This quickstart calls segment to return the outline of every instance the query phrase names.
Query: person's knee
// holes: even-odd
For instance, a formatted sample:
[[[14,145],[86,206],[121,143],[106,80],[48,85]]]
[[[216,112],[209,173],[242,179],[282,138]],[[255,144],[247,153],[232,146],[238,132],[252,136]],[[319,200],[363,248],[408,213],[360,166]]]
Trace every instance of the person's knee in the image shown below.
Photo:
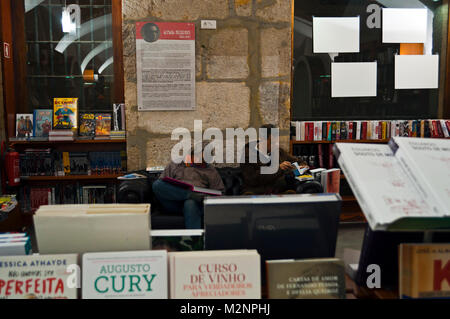
[[[153,193],[157,195],[160,193],[161,186],[163,186],[160,184],[164,182],[158,179],[154,183],[153,181],[152,187]]]

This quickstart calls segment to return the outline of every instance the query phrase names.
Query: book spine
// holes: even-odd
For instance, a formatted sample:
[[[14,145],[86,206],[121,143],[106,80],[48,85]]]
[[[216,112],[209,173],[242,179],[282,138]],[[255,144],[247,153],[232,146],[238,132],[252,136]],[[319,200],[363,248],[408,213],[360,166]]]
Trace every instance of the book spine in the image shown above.
[[[341,122],[336,122],[336,141],[339,141],[341,138]]]
[[[325,141],[327,140],[328,131],[327,128],[327,122],[322,122],[322,140]]]
[[[353,122],[349,122],[349,126],[348,131],[349,139],[353,140],[354,139],[353,130]]]
[[[446,138],[450,137],[449,136],[449,132],[446,125],[445,120],[440,120],[440,122],[445,139]]]

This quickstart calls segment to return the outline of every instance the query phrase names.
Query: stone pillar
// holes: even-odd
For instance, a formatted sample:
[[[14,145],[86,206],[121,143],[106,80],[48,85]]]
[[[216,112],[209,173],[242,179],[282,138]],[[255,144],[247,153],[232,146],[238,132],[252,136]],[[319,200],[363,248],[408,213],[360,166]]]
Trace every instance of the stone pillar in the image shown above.
[[[280,143],[283,148],[288,149],[289,143],[291,68],[292,0],[123,0],[123,30],[125,81],[125,97],[127,121],[128,166],[129,170],[143,169],[148,166],[164,165],[169,161],[171,148],[177,142],[170,139],[172,130],[178,127],[184,127],[193,130],[194,120],[203,120],[203,129],[216,126],[224,132],[226,128],[258,128],[261,124],[270,123],[280,127]],[[194,111],[163,111],[137,112],[135,25],[136,21],[193,22],[196,26],[196,93],[197,105]],[[201,19],[217,19],[217,30],[200,30]]]

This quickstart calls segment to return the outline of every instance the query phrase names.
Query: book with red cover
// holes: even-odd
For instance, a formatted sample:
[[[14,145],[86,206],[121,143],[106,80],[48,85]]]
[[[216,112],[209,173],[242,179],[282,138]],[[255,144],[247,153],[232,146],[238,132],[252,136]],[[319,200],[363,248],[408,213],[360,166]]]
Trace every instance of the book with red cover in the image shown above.
[[[334,161],[333,148],[333,144],[328,144],[328,168],[330,169],[334,167]]]
[[[439,139],[440,138],[444,138],[445,137],[441,126],[440,123],[440,121],[436,121],[436,125]]]
[[[173,185],[177,186],[181,188],[187,189],[194,192],[201,193],[209,195],[213,195],[218,196],[222,195],[222,192],[218,190],[211,189],[199,187],[197,187],[191,184],[168,177],[164,177],[162,180]]]
[[[361,140],[366,140],[367,138],[367,129],[368,123],[369,122],[365,121],[361,123]]]
[[[433,138],[437,138],[439,137],[437,121],[433,120],[432,123],[431,128],[432,126],[432,136]]]
[[[327,183],[326,188],[327,193],[339,193],[340,191],[340,169],[332,169],[324,172],[327,174],[327,180],[326,178]]]
[[[354,140],[353,133],[353,126],[354,122],[349,122],[348,127],[348,139],[352,140],[353,138]]]
[[[320,168],[324,167],[324,159],[323,148],[323,144],[318,144],[318,154],[319,166]]]

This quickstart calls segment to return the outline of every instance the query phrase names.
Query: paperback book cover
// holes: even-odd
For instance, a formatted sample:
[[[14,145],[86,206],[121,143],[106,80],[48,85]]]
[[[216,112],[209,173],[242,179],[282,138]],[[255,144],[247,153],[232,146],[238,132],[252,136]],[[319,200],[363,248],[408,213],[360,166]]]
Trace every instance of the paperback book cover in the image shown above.
[[[82,136],[87,137],[91,137],[95,136],[96,130],[96,125],[95,114],[91,113],[82,113],[80,116],[79,135]]]
[[[33,136],[38,137],[48,137],[49,133],[52,128],[52,118],[53,118],[51,109],[38,109],[34,111],[34,119]]]
[[[56,129],[68,129],[77,128],[78,98],[54,98],[53,122],[53,127]]]
[[[269,299],[345,299],[345,273],[343,260],[335,259],[306,259],[304,260],[270,260],[266,261],[268,294]]]
[[[29,137],[33,136],[33,114],[27,114],[29,113],[25,114],[17,114],[16,117],[16,137],[22,138]]]
[[[83,272],[82,299],[168,299],[168,275],[167,252],[164,250],[153,250],[151,251],[138,251],[95,253],[87,253],[83,255]]]
[[[96,136],[110,136],[111,128],[111,114],[103,113],[101,114],[96,114],[95,117],[96,124],[95,133]]]
[[[77,265],[77,254],[63,254],[61,255],[37,255],[0,257],[0,299],[77,299],[77,293],[76,285],[71,289],[68,285],[73,271],[68,268],[72,265]],[[77,280],[73,280],[75,285]]]
[[[260,256],[256,250],[214,250],[216,251],[188,252],[175,252],[169,253],[170,295],[172,299],[261,299]]]
[[[413,298],[450,298],[450,244],[401,244],[399,250],[399,288],[400,298],[408,299]]]

